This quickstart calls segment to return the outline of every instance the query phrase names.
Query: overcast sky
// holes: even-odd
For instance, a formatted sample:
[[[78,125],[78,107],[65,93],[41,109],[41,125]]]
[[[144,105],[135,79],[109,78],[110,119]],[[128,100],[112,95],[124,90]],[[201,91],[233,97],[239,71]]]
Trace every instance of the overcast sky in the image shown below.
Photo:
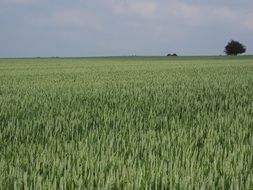
[[[127,55],[165,55],[168,53],[176,53],[180,55],[218,55],[223,54],[224,48],[228,41],[232,40],[236,40],[247,46],[247,54],[253,54],[253,0],[212,0],[208,1],[200,0],[0,0],[0,57],[51,56],[92,56]]]

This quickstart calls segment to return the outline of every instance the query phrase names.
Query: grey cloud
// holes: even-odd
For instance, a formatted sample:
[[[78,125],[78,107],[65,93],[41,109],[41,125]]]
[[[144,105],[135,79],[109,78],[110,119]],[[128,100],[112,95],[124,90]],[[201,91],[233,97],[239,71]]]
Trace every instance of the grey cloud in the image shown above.
[[[187,0],[182,1],[170,0],[106,0],[102,1],[94,0],[77,0],[73,1],[61,0],[50,1],[36,0],[2,0],[0,3],[0,57],[9,56],[34,56],[47,55],[70,56],[109,55],[127,55],[131,54],[154,55],[162,55],[167,53],[167,51],[186,55],[193,54],[222,54],[223,47],[228,40],[233,39],[241,41],[248,46],[248,53],[252,53],[253,49],[247,44],[252,44],[253,18],[253,13],[251,9],[252,2],[249,0],[238,3],[238,1],[197,1]]]

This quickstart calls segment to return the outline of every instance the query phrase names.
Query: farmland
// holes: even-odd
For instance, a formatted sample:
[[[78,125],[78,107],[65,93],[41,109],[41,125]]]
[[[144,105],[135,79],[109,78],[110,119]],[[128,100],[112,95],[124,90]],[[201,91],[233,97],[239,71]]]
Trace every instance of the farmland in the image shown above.
[[[0,59],[0,189],[253,189],[253,56],[224,57],[118,57],[96,58],[60,58]]]

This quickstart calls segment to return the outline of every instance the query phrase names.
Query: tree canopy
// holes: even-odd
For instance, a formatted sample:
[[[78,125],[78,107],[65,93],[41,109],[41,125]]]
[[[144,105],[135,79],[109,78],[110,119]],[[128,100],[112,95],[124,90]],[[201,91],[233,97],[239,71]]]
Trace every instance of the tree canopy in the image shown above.
[[[225,48],[224,52],[228,55],[234,55],[236,56],[237,54],[241,54],[246,52],[246,47],[244,45],[237,41],[231,40],[225,47]]]

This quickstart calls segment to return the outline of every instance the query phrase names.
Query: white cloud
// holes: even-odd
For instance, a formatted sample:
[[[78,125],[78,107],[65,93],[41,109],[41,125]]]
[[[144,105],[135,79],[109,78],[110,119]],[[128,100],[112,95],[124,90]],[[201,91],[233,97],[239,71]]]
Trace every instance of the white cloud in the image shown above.
[[[253,12],[251,12],[245,15],[245,17],[239,22],[242,22],[243,26],[247,29],[253,31]]]
[[[138,2],[138,1],[136,2],[131,5],[130,6],[130,10],[137,14],[138,14],[144,17],[149,17],[154,16],[154,15],[156,12],[158,8],[158,5],[154,2],[146,2],[142,1]]]
[[[214,9],[212,8],[214,7],[208,7],[203,5],[191,4],[184,3],[182,2],[175,1],[173,2],[164,6],[165,7],[164,11],[166,16],[173,18],[174,20],[183,22],[188,25],[199,25],[203,24],[208,23],[211,21],[216,21],[217,18],[220,14],[220,10]]]
[[[172,21],[178,22],[183,23],[190,26],[203,26],[207,25],[209,26],[222,24],[225,26],[231,26],[236,23],[238,25],[244,27],[252,28],[252,22],[253,14],[246,15],[242,10],[233,8],[232,7],[197,4],[191,3],[192,4],[176,1],[168,3],[167,1],[164,5],[160,4],[159,10],[156,12],[162,12],[159,19],[164,19],[164,17]]]
[[[167,20],[170,22],[176,22],[180,21],[182,23],[193,26],[209,24],[218,23],[229,23],[240,20],[241,10],[236,10],[230,7],[223,6],[219,6],[211,4],[187,3],[182,1],[172,0],[169,1],[135,0],[122,1],[108,0],[108,3],[113,11],[115,13],[119,15],[129,16],[133,17],[137,15],[147,19],[153,18],[157,20]]]
[[[158,4],[154,1],[149,1],[139,0],[131,1],[133,0],[122,2],[116,2],[112,0],[110,0],[108,1],[112,10],[117,14],[130,15],[134,14],[139,16],[149,18],[154,16],[155,15],[158,8]]]
[[[33,22],[38,24],[39,25],[55,27],[59,27],[72,28],[72,27],[76,28],[80,28],[88,26],[89,27],[98,29],[100,27],[99,20],[96,14],[95,14],[91,12],[79,9],[78,8],[68,9],[64,8],[66,9],[62,9],[56,10],[48,15],[40,15],[34,18]]]
[[[197,21],[203,19],[200,16],[201,13],[203,9],[203,7],[195,5],[191,5],[180,2],[175,1],[174,3],[169,4],[168,3],[166,7],[168,7],[168,14],[173,17],[178,18],[189,20]]]

